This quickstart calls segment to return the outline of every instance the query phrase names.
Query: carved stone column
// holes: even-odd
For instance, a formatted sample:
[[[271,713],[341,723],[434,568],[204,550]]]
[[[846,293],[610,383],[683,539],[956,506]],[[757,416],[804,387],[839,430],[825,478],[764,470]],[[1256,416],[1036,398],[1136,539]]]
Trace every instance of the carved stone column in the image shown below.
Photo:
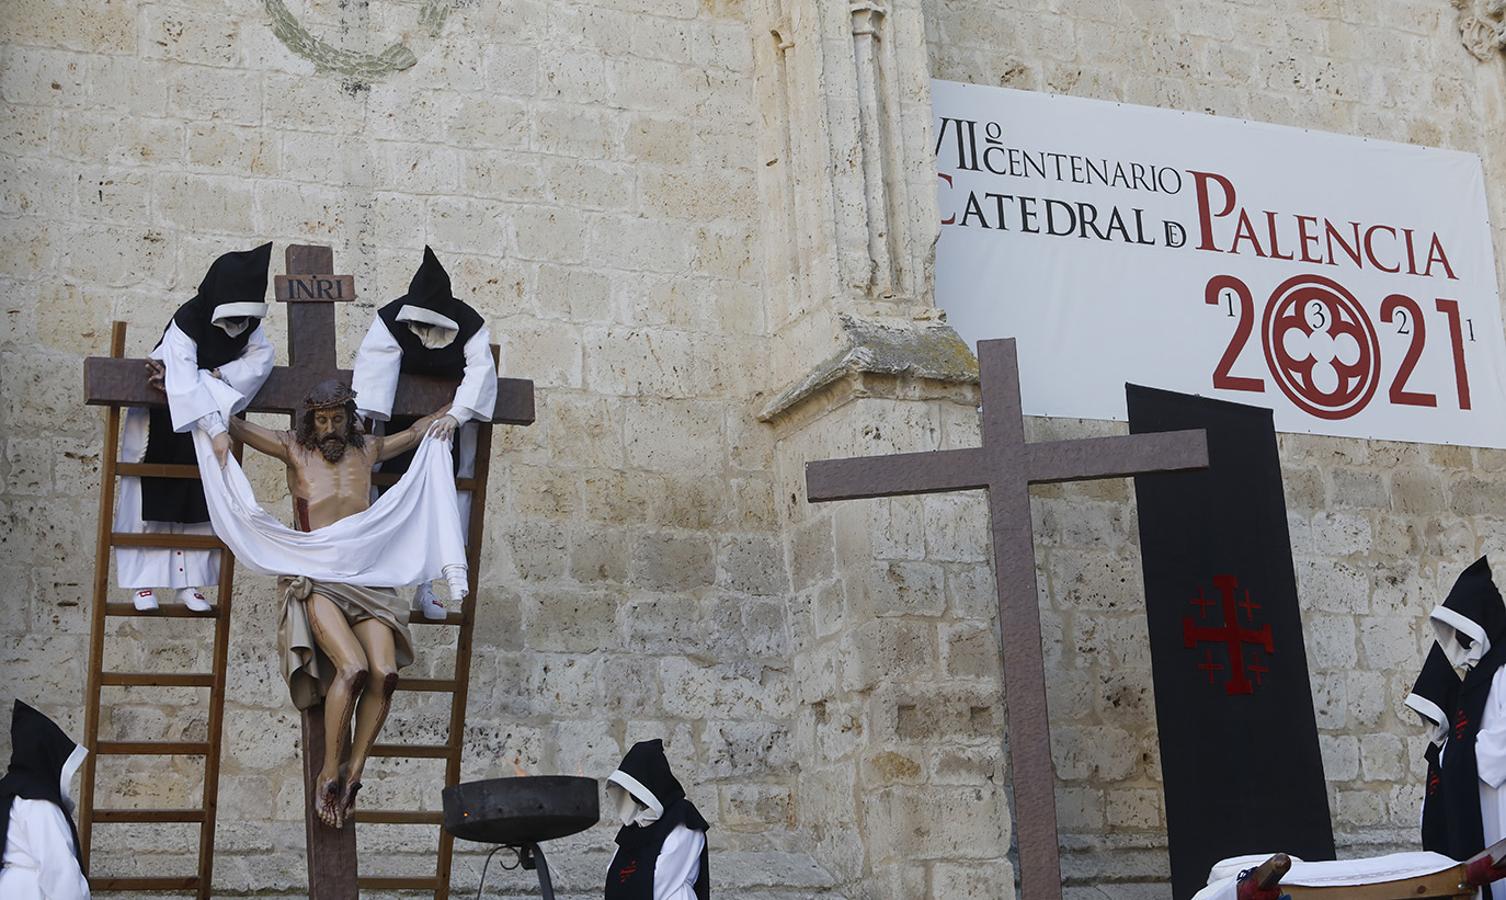
[[[773,353],[760,418],[774,427],[777,490],[792,584],[788,616],[800,705],[795,732],[800,768],[796,825],[847,896],[886,900],[972,896],[1014,896],[1004,756],[995,733],[1003,715],[992,607],[977,600],[993,590],[985,558],[986,512],[977,497],[863,502],[832,509],[806,504],[803,471],[807,459],[964,445],[977,439],[977,365],[972,353],[934,308],[932,259],[939,230],[931,129],[929,65],[920,0],[757,0],[755,33],[762,142],[761,183]]]
[[[929,146],[930,92],[923,19],[918,0],[762,0],[759,21],[769,37],[758,37],[759,97],[764,120],[762,192],[766,202],[766,269],[771,275],[771,326],[777,336],[774,390],[788,388],[836,353],[856,347],[859,335],[848,326],[865,321],[894,325],[920,320],[927,334],[936,334],[930,259],[939,229],[934,188],[934,157]]]

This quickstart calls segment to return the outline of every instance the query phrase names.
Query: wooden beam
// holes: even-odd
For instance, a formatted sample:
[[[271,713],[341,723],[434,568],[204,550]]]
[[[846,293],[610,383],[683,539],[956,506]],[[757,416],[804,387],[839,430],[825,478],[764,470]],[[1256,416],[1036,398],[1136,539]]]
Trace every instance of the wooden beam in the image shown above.
[[[143,359],[114,359],[107,357],[89,357],[84,360],[84,395],[86,405],[162,407],[166,405],[165,396],[147,385]],[[315,372],[305,368],[281,367],[274,370],[250,405],[247,411],[292,414],[299,409],[307,389],[315,381],[336,376],[341,370],[331,368]],[[399,382],[393,405],[393,415],[425,415],[452,401],[457,380],[427,375],[404,375]],[[497,401],[492,421],[497,424],[529,425],[536,421],[533,382],[527,379],[499,378]]]

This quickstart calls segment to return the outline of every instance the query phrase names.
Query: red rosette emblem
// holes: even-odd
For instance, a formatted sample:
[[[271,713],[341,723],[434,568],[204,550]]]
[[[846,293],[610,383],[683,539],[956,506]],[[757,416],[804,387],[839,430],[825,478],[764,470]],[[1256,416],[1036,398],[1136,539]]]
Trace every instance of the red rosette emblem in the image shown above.
[[[1368,315],[1355,297],[1337,281],[1312,274],[1292,277],[1276,288],[1266,306],[1262,326],[1263,345],[1269,369],[1285,395],[1301,409],[1322,419],[1337,420],[1351,417],[1366,407],[1376,392],[1380,376],[1380,353],[1377,335]]]

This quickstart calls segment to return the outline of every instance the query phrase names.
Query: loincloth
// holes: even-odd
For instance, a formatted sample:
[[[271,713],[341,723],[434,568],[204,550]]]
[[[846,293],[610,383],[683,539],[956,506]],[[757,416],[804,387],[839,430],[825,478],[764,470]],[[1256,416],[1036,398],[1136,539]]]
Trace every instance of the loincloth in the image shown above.
[[[395,662],[399,668],[412,664],[415,656],[411,634],[408,627],[409,603],[392,588],[359,586],[341,583],[316,581],[305,577],[280,576],[276,582],[282,607],[278,631],[279,655],[283,674],[295,706],[299,709],[306,709],[321,702],[335,673],[335,666],[317,645],[306,608],[306,599],[313,593],[326,597],[340,609],[351,626],[370,619],[378,620],[394,632]]]

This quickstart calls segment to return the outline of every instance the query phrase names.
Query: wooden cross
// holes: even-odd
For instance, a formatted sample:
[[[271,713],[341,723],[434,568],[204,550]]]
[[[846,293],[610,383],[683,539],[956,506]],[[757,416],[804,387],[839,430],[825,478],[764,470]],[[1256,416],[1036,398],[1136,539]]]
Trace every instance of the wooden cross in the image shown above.
[[[1021,877],[1021,895],[1032,900],[1060,900],[1062,893],[1055,800],[1029,492],[1029,485],[1128,476],[1143,473],[1202,468],[1209,464],[1205,431],[1198,430],[1036,443],[1025,442],[1014,339],[979,341],[978,348],[982,402],[982,447],[810,462],[806,465],[807,500],[816,502],[983,489],[988,493],[1004,672],[1005,694]]]
[[[333,248],[308,245],[290,245],[285,254],[287,275],[274,277],[275,299],[288,305],[288,365],[275,367],[245,411],[287,413],[296,421],[305,397],[315,385],[326,379],[338,377],[349,383],[350,371],[337,367],[334,303],[355,299],[354,278],[333,274]],[[303,710],[302,721],[306,799],[305,815],[310,897],[314,900],[357,900],[355,822],[337,831],[324,825],[313,812],[314,784],[321,766],[325,738],[322,705]],[[93,405],[165,406],[165,396],[148,385],[144,359],[90,357],[84,361],[86,403]],[[459,381],[443,377],[406,374],[400,377],[391,413],[395,416],[425,416],[450,402]],[[533,383],[526,379],[499,378],[493,423],[527,425],[535,421]]]

